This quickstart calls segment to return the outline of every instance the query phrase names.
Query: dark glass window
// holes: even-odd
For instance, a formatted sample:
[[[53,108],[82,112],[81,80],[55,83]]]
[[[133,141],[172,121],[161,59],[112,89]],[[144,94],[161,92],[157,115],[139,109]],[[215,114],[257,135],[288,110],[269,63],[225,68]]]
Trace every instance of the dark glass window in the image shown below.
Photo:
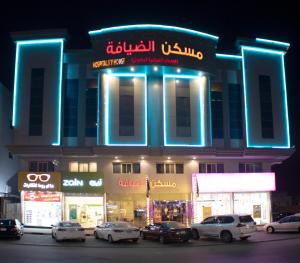
[[[37,172],[38,170],[38,162],[36,161],[33,161],[29,162],[29,171],[32,172]]]
[[[259,87],[260,103],[261,119],[262,137],[265,138],[274,138],[273,119],[272,102],[271,85],[271,81],[270,76],[259,75]]]
[[[229,224],[234,222],[234,218],[230,216],[218,216],[218,223],[223,224]]]
[[[175,80],[176,88],[176,136],[181,137],[190,137],[191,135],[191,121],[190,100],[190,95],[189,80],[179,79],[181,80]]]
[[[97,80],[95,79],[89,79],[91,80],[87,80],[86,97],[86,101],[85,122],[85,136],[88,137],[96,137],[97,133]]]
[[[156,166],[156,173],[161,174],[165,173],[164,172],[164,164],[162,163],[157,163]]]
[[[224,164],[222,163],[199,163],[199,173],[224,173]]]
[[[262,172],[262,164],[260,163],[239,163],[239,172],[242,173],[249,173],[258,172]]]
[[[134,136],[134,83],[132,78],[119,78],[119,131],[119,135],[122,136]]]
[[[133,172],[134,173],[140,173],[140,163],[134,163],[132,164],[133,170],[132,168]]]
[[[241,90],[241,86],[238,84],[228,84],[229,94],[229,109],[230,129],[230,138],[235,139],[242,139],[243,137],[242,113]]]
[[[174,174],[175,172],[174,164],[165,164],[165,173],[170,174],[168,173]]]
[[[121,164],[119,163],[113,163],[113,173],[121,173]]]
[[[43,105],[44,83],[44,68],[33,68],[31,71],[31,76],[30,97],[30,102],[29,123],[29,136],[41,136],[42,134],[43,118]]]
[[[127,163],[122,163],[122,173],[131,173],[132,171],[132,169],[131,164]]]
[[[184,172],[184,164],[176,164],[176,174],[183,174]]]
[[[66,79],[65,81],[64,104],[64,137],[77,137],[77,132],[78,112],[78,97],[79,83],[78,79]]]
[[[221,84],[217,83],[212,83],[211,86],[211,109],[212,129],[212,138],[218,139],[219,138],[223,138],[224,136],[223,123],[223,100],[222,95]]]
[[[29,164],[29,171],[32,172],[54,172],[54,163],[53,165],[52,161],[44,162],[46,161],[30,161]]]

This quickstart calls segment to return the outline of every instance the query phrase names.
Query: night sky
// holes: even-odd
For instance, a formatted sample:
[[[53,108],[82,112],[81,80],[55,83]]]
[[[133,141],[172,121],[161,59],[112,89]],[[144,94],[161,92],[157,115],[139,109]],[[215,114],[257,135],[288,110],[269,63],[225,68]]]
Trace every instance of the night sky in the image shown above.
[[[300,130],[299,121],[300,106],[298,80],[299,74],[300,44],[299,9],[295,5],[295,1],[275,1],[271,4],[266,1],[178,1],[99,1],[95,2],[87,1],[40,1],[36,3],[23,0],[24,4],[14,1],[2,1],[0,5],[0,81],[12,91],[13,87],[14,57],[15,47],[9,33],[14,31],[67,28],[70,37],[66,43],[66,48],[78,49],[91,47],[89,39],[88,31],[111,26],[145,23],[171,25],[193,29],[219,36],[218,52],[230,53],[235,51],[234,44],[237,37],[248,37],[252,38],[259,37],[291,43],[290,49],[285,57],[291,136],[291,142],[296,148],[300,148],[299,134]],[[297,166],[300,161],[299,151],[282,164],[273,166],[277,176],[277,191],[287,191],[292,194],[300,194],[300,173]]]

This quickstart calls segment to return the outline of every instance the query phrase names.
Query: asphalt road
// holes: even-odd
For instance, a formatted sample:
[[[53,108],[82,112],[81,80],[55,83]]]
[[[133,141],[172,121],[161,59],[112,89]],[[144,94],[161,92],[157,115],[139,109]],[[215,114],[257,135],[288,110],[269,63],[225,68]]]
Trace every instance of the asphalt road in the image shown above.
[[[100,240],[96,240],[92,237],[88,237],[85,243],[73,241],[68,241],[56,243],[49,235],[35,235],[25,234],[20,241],[12,240],[0,240],[0,263],[37,263],[58,262],[71,263],[108,262],[153,263],[180,262],[186,263],[193,262],[213,262],[232,263],[236,262],[243,263],[253,262],[258,263],[274,263],[281,262],[288,263],[290,262],[295,263],[300,262],[300,234],[275,234],[269,235],[259,231],[257,234],[247,241],[236,241],[230,244],[224,244],[218,240],[206,239],[202,239],[198,241],[193,241],[187,244],[169,244],[163,245],[154,241],[147,241],[141,240],[137,245],[130,242],[122,242],[108,245],[107,241]]]

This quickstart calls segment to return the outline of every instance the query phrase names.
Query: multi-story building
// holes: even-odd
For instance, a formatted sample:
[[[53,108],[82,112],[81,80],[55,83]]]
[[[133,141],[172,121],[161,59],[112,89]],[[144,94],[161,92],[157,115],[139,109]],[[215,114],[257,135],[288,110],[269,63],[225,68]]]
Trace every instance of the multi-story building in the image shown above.
[[[25,224],[48,226],[60,219],[77,220],[88,228],[107,220],[126,220],[142,226],[148,221],[177,220],[188,224],[213,214],[236,213],[250,213],[258,223],[269,222],[271,213],[270,193],[276,189],[275,174],[271,172],[271,166],[288,158],[293,151],[290,144],[284,60],[289,44],[258,38],[238,41],[239,54],[217,54],[218,37],[189,29],[158,25],[133,25],[108,28],[89,32],[93,49],[85,50],[69,50],[64,48],[67,37],[66,31],[21,32],[12,34],[16,44],[14,94],[12,120],[13,142],[7,149],[21,159],[21,169],[18,176],[21,195],[23,220]]]

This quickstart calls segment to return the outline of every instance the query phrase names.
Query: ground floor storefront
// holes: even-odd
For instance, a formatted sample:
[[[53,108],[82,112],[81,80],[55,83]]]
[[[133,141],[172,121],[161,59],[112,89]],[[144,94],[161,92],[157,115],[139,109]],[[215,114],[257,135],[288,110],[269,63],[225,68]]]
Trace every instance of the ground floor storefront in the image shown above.
[[[78,221],[84,228],[92,228],[107,221],[126,221],[143,228],[146,224],[164,221],[176,221],[189,225],[196,222],[200,222],[208,216],[224,214],[251,214],[255,221],[259,224],[271,222],[271,209],[270,192],[275,190],[275,173],[246,173],[194,174],[190,176],[186,175],[155,175],[151,176],[141,175],[114,175],[104,181],[104,175],[100,173],[71,173],[67,172],[57,173],[41,173],[19,172],[19,189],[21,193],[22,220],[25,225],[48,227],[62,220]]]
[[[193,222],[200,222],[207,217],[214,215],[227,214],[251,214],[257,224],[263,224],[271,221],[271,205],[270,192],[275,190],[275,177],[274,173],[246,173],[240,174],[236,173],[226,174],[193,174]]]

